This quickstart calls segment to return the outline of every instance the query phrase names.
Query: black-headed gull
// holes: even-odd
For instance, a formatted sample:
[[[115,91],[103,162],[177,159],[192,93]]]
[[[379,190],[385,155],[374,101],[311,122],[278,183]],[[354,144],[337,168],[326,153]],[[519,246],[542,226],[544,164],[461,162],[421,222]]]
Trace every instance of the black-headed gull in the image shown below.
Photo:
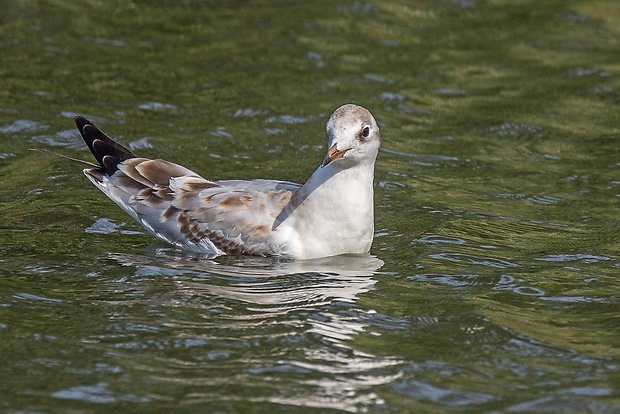
[[[372,244],[374,229],[373,206],[373,188],[374,166],[381,142],[380,131],[372,114],[364,108],[353,104],[346,104],[335,110],[327,122],[328,150],[322,163],[304,185],[264,179],[211,181],[184,167],[164,160],[140,158],[110,138],[85,118],[76,115],[75,122],[83,138],[100,165],[84,170],[86,177],[105,194],[157,238],[183,249],[213,256],[225,254],[249,254],[267,256],[280,256],[298,259],[310,259],[345,254],[367,254]]]

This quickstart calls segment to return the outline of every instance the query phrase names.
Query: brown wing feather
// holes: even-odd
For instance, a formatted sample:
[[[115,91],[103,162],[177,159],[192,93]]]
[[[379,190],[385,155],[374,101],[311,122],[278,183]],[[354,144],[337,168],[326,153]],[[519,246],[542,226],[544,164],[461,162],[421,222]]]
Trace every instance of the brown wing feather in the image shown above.
[[[169,186],[171,178],[186,176],[200,177],[203,181],[205,179],[201,177],[196,173],[182,166],[160,159],[156,159],[152,160],[147,160],[135,166],[136,171],[143,177],[159,186]]]
[[[252,189],[252,181],[247,182],[246,187],[234,189],[227,187],[211,187],[198,192],[185,190],[186,186],[184,178],[172,179],[172,186],[175,190],[172,205],[177,210],[186,213],[179,219],[194,223],[183,226],[187,237],[200,236],[207,237],[221,250],[227,253],[244,253],[264,255],[270,255],[279,250],[273,243],[271,225],[281,210],[288,202],[294,193],[294,189],[276,190],[265,192]]]

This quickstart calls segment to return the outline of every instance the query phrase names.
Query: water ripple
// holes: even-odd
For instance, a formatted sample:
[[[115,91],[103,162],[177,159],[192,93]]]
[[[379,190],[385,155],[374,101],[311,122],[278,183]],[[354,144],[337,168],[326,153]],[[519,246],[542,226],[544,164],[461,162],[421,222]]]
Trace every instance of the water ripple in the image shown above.
[[[107,382],[100,382],[94,385],[82,385],[72,387],[52,393],[52,397],[59,399],[70,400],[78,400],[91,403],[106,404],[123,401],[121,402],[143,403],[150,402],[151,398],[144,396],[139,396],[132,394],[118,394],[111,390]]]
[[[426,166],[437,166],[456,163],[470,162],[470,159],[462,159],[458,157],[452,156],[428,154],[422,154],[410,153],[391,149],[383,147],[379,151],[395,155],[410,158],[410,162],[417,165]]]
[[[535,398],[508,406],[504,411],[508,413],[554,413],[567,412],[610,413],[618,412],[620,409],[620,404],[608,403],[610,404],[594,402],[591,398],[587,399],[577,398],[577,396],[550,396]]]
[[[10,124],[0,127],[0,133],[9,134],[35,131],[48,128],[48,125],[34,121],[29,120],[25,119],[15,120],[12,124]]]
[[[478,392],[455,390],[433,385],[416,380],[402,381],[394,383],[393,386],[396,392],[403,394],[409,398],[432,401],[450,407],[463,407],[485,403],[496,399],[492,395]]]
[[[387,78],[383,76],[375,74],[368,73],[364,75],[364,78],[368,80],[383,83],[385,83],[392,84],[396,82],[392,79]],[[402,97],[401,102],[404,98],[404,95],[400,94],[397,95],[403,96]]]
[[[121,229],[127,224],[123,222],[118,224],[107,218],[99,218],[91,225],[84,230],[86,233],[105,234],[109,234],[117,232],[121,234],[135,235],[136,234],[144,234],[139,231],[129,230],[125,230]]]
[[[306,123],[314,119],[314,116],[303,117],[295,116],[286,114],[284,115],[275,116],[265,119],[265,123],[274,123],[295,124],[301,124]]]
[[[490,132],[497,136],[505,138],[526,139],[533,139],[543,138],[546,134],[545,130],[541,126],[532,124],[505,122],[500,125],[489,128]]]
[[[73,149],[79,150],[87,148],[79,133],[75,128],[69,129],[57,132],[52,135],[42,135],[34,136],[30,139],[35,142],[41,143],[50,146],[61,146]]]
[[[552,302],[571,303],[616,303],[620,301],[620,298],[617,297],[613,298],[597,298],[581,296],[550,296],[541,298],[543,300]]]
[[[509,261],[491,257],[481,257],[469,254],[455,253],[440,253],[429,256],[436,259],[451,261],[449,262],[463,263],[486,266],[489,267],[502,269],[519,267],[520,266]]]
[[[61,303],[65,301],[58,299],[45,297],[25,292],[19,292],[15,294],[12,296],[16,299],[24,300],[29,301],[39,301],[51,303]]]
[[[432,234],[427,234],[429,235],[424,235],[418,238],[413,240],[414,243],[435,244],[452,244],[461,245],[466,244],[465,240],[459,238]]]
[[[416,275],[409,276],[405,279],[409,280],[421,282],[433,282],[447,285],[456,287],[460,287],[476,285],[478,276],[476,275],[463,275],[459,274],[455,275],[437,274],[420,274]]]
[[[534,260],[544,261],[549,262],[569,262],[580,261],[586,264],[597,263],[603,261],[608,261],[612,259],[606,256],[586,254],[552,254],[543,257],[535,258]]]
[[[148,141],[152,138],[150,137],[143,137],[143,138],[133,141],[128,144],[130,148],[130,149],[134,150],[141,149],[149,148],[153,148],[153,145]]]
[[[128,44],[124,41],[115,39],[104,38],[102,37],[98,37],[93,39],[94,42],[98,44],[115,46],[116,47],[126,48]]]
[[[233,113],[233,117],[237,118],[248,117],[253,117],[265,115],[267,114],[267,111],[265,110],[249,108],[241,108],[237,110]]]
[[[137,105],[138,109],[154,111],[166,111],[175,110],[179,108],[175,105],[171,104],[152,101],[153,102],[148,102]]]

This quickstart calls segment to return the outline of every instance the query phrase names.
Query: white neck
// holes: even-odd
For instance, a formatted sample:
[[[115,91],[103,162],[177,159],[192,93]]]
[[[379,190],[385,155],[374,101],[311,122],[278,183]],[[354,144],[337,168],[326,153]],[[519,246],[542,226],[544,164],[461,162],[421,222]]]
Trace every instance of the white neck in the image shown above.
[[[288,246],[292,255],[302,258],[309,258],[346,253],[367,253],[371,245],[374,231],[373,184],[374,172],[373,163],[362,163],[345,168],[337,161],[324,167],[319,167],[304,186],[295,195],[290,210],[282,223],[281,230],[302,236],[306,243]]]

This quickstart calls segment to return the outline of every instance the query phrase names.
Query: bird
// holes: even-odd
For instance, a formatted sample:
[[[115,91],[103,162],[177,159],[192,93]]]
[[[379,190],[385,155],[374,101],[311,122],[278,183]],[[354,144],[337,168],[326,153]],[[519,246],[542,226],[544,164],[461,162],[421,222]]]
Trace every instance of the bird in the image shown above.
[[[88,163],[90,167],[82,171],[94,185],[156,238],[183,250],[215,257],[222,255],[244,255],[273,256],[297,260],[306,260],[347,254],[356,255],[368,254],[374,238],[374,195],[373,187],[375,163],[381,143],[381,136],[376,120],[368,110],[355,104],[345,104],[334,110],[326,124],[328,141],[327,154],[304,185],[286,181],[262,179],[212,181],[185,167],[166,160],[142,158],[112,139],[91,122],[79,115],[74,118],[78,130],[98,163]]]

